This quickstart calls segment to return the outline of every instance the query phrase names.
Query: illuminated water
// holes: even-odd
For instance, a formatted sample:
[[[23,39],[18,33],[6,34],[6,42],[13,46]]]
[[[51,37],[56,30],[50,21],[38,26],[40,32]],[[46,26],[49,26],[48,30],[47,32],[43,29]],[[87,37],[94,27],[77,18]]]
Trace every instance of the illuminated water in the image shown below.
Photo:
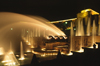
[[[95,42],[96,30],[95,20],[93,20],[93,24],[92,33],[92,47],[93,45],[94,43],[95,45]]]
[[[3,65],[13,66],[20,65],[14,54],[14,53],[9,52],[5,54],[4,58],[5,59],[1,62],[5,64]]]
[[[74,34],[73,25],[71,21],[71,31],[70,32],[71,36],[70,47],[70,52],[73,51],[73,40]]]
[[[81,22],[79,18],[78,21],[76,33],[76,36],[81,36]]]
[[[83,47],[84,46],[83,43],[84,34],[84,30],[83,21],[79,19],[78,20],[78,24],[76,32],[76,36],[80,36],[81,37],[80,42],[80,47],[79,52],[83,52],[82,46]]]
[[[4,51],[2,47],[0,49],[0,55],[3,55],[4,53]]]
[[[79,52],[80,50],[83,51],[82,47],[84,46],[83,43],[84,34],[84,30],[83,21],[81,21],[81,41],[80,48]]]
[[[7,60],[10,62],[3,63],[7,65],[12,64],[12,66],[16,63],[16,65],[19,65],[19,62],[16,60],[18,59],[23,60],[24,60],[25,56],[24,58],[24,52],[30,52],[33,50],[30,48],[36,48],[40,45],[41,45],[42,42],[41,42],[43,38],[45,38],[50,35],[55,36],[65,36],[65,35],[62,31],[52,24],[48,23],[49,21],[43,18],[35,16],[28,16],[20,14],[7,12],[0,12],[0,48],[1,46],[0,50],[1,48],[0,53],[2,56],[3,54],[5,58],[4,58],[3,62],[7,61]],[[21,42],[19,41],[23,41],[23,43]],[[15,58],[15,56],[15,54],[17,54],[16,56]],[[20,53],[16,53],[18,52],[20,52]],[[16,59],[17,56],[18,58]],[[9,43],[10,41],[10,45]],[[11,51],[8,51],[9,50]]]
[[[24,57],[24,53],[22,41],[20,43],[20,56],[19,60],[24,60],[25,58]]]
[[[91,22],[90,18],[89,17],[87,26],[87,30],[86,33],[87,31],[87,36],[90,36],[90,34]]]

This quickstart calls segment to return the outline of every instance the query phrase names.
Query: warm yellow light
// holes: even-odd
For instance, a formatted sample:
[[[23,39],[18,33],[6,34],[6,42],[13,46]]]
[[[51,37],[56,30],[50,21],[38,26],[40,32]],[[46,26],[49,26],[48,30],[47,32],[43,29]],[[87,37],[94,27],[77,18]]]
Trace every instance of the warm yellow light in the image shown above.
[[[97,43],[96,45],[95,43],[96,47],[97,49],[98,47]],[[87,48],[93,48],[93,46],[89,47]]]
[[[47,55],[43,54],[40,56],[44,57]]]
[[[46,30],[48,30],[47,28]]]
[[[27,54],[23,54],[26,56],[27,56]]]
[[[24,58],[19,58],[19,60],[24,60],[26,58],[22,57]]]
[[[28,40],[25,41],[28,42]]]
[[[96,44],[96,48],[98,48],[98,44]]]
[[[3,53],[0,53],[0,55],[3,55]]]
[[[49,51],[59,51],[57,50],[46,50]]]
[[[19,57],[19,55],[16,55],[16,57]]]
[[[57,55],[57,53],[53,53],[53,55]]]
[[[31,48],[36,48],[33,46],[31,46]]]
[[[31,45],[31,43],[28,43],[28,45]]]
[[[10,62],[3,65],[7,65],[10,66],[15,65],[15,62]]]
[[[86,10],[82,10],[81,13],[85,13],[86,12],[91,11],[92,15],[94,15],[99,14],[99,13],[91,9],[84,9]]]
[[[34,51],[31,52],[34,53]]]
[[[85,51],[82,49],[78,50],[80,51],[75,51],[81,53]]]
[[[13,51],[10,51],[9,54],[13,54]]]
[[[26,52],[31,52],[31,50],[27,50]]]
[[[9,62],[11,62],[11,60],[4,60],[6,61],[2,61],[2,63]]]
[[[69,19],[61,20],[57,21],[47,22],[48,23],[55,23],[64,22],[74,20],[78,19],[76,18],[73,18]]]
[[[58,39],[58,37],[54,37],[54,39]]]
[[[60,37],[60,39],[63,39],[63,37]]]
[[[11,62],[4,64],[5,65],[11,66],[15,66],[15,62]]]
[[[93,10],[90,11],[92,11],[92,15],[94,15],[99,14],[99,13]]]
[[[0,55],[3,55],[4,53],[2,46],[0,49]]]
[[[67,39],[69,37],[64,37],[64,39]]]
[[[44,51],[47,49],[45,48],[40,49],[43,51]]]
[[[62,52],[60,53],[64,55],[66,53]]]
[[[52,39],[52,37],[47,37],[49,36],[45,37],[48,39]]]
[[[86,11],[91,11],[91,9],[84,9],[86,10],[82,10],[81,13],[88,12]]]
[[[73,55],[74,54],[70,52],[71,53],[65,54],[69,56]]]
[[[41,54],[38,52],[36,52],[32,50],[32,53],[37,54]]]

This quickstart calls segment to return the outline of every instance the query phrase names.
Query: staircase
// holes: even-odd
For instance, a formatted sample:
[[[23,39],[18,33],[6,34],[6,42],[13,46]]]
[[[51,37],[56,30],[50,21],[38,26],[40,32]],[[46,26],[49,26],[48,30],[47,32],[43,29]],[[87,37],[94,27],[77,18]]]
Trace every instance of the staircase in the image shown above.
[[[98,44],[98,48],[94,48],[82,47],[83,50],[84,48],[84,52],[82,52],[70,51],[73,53],[72,57],[71,55],[69,59],[69,56],[63,56],[67,58],[66,59],[70,60],[69,63],[67,60],[66,64],[68,62],[68,65],[66,66],[100,66],[100,43],[98,42],[95,43]]]
[[[37,65],[35,66],[100,66],[100,43],[95,43],[98,44],[98,48],[96,49],[92,48],[82,47],[83,50],[84,48],[84,52],[78,52],[72,51],[73,55],[68,56],[64,55],[61,56],[60,54],[60,53],[57,54],[60,55],[60,56],[56,56],[58,57],[56,59],[47,61],[41,62]]]

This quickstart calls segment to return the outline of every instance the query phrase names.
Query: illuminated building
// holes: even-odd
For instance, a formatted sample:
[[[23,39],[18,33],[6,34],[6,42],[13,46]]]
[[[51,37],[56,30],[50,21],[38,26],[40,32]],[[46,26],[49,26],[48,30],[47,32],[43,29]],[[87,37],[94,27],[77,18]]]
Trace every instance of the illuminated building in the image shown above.
[[[66,34],[69,35],[69,32],[71,28],[70,27],[72,21],[74,24],[73,26],[75,27],[76,20],[78,18],[70,18],[72,19],[68,19],[56,21],[48,22],[51,23],[52,23],[56,26]],[[76,28],[73,29],[75,30]]]
[[[93,26],[93,21],[95,21],[96,26],[96,30],[97,32],[97,28],[99,23],[99,13],[91,9],[86,9],[84,10],[83,10],[79,13],[77,15],[76,28],[77,29],[78,28],[78,24],[79,22],[83,22],[85,33],[85,35],[87,35],[89,31],[88,29],[87,29],[90,24],[90,29],[89,27],[90,31],[90,36],[92,32],[92,26],[93,28],[92,24]]]
[[[78,22],[83,21],[84,29],[85,31],[86,29],[85,34],[87,34],[87,25],[89,24],[87,24],[90,19],[91,24],[90,22],[90,28],[92,29],[93,20],[95,20],[96,25],[98,28],[98,24],[100,24],[100,22],[99,17],[100,19],[99,13],[91,9],[86,9],[84,10],[83,10],[79,13],[77,14],[77,18],[65,19],[66,20],[52,21],[48,23],[53,23],[55,25],[61,30],[64,32],[65,32],[65,34],[69,35],[70,33],[71,26],[71,22],[73,22],[74,31],[76,31],[76,30],[78,26]],[[97,30],[99,29],[95,29]],[[90,30],[90,32],[91,32],[91,31]]]

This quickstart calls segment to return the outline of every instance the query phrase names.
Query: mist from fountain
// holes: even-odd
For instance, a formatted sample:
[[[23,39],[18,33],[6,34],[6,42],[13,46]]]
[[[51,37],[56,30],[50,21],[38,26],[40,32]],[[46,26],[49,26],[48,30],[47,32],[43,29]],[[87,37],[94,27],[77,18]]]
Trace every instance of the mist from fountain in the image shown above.
[[[96,29],[95,20],[93,20],[93,27],[92,31],[93,43],[95,43],[95,41],[94,38],[95,40],[94,36],[96,36]]]
[[[70,45],[70,51],[73,51],[73,40],[74,34],[73,25],[71,21],[71,29],[70,33],[71,35],[70,40],[71,38]]]
[[[20,65],[20,64],[16,58],[14,54],[15,53],[7,52],[4,57],[4,60],[1,62],[5,64],[3,65],[12,66]]]
[[[49,30],[53,32],[57,35],[65,35],[63,32],[52,24],[48,23],[49,21],[45,19],[45,20],[39,17],[39,18],[35,16],[32,16],[32,17],[19,14],[7,12],[1,12],[0,15],[0,21],[2,21],[2,24],[5,25],[18,22],[25,22],[29,23],[36,24],[39,26],[45,27],[44,28]],[[37,30],[38,28],[39,27],[34,28]],[[38,31],[34,31],[36,32]],[[1,18],[2,18],[2,19],[1,20]],[[6,19],[6,20],[5,21],[5,19]],[[36,34],[37,34],[38,33],[36,33]]]
[[[99,46],[95,43],[96,31],[96,27],[95,20],[93,20],[92,32],[92,43],[90,47],[88,48],[93,48],[93,44],[97,45],[96,46],[97,49],[98,47]]]
[[[5,54],[4,53],[2,49],[2,48],[6,48],[3,50],[7,50],[4,52],[8,52],[5,55],[5,57],[3,61],[6,65],[10,65],[14,66],[15,64],[18,65],[19,65],[19,64],[15,56],[14,57],[14,52],[12,51],[19,51],[19,45],[20,47],[20,56],[19,60],[23,60],[25,59],[24,57],[24,53],[22,41],[19,44],[18,46],[18,42],[21,40],[23,40],[27,43],[25,44],[30,44],[27,46],[32,46],[26,50],[29,52],[31,51],[28,49],[35,48],[36,44],[34,40],[34,38],[38,38],[41,37],[39,38],[44,37],[42,38],[49,36],[49,35],[56,36],[65,36],[65,35],[62,31],[52,24],[48,23],[49,21],[45,19],[39,18],[41,17],[33,16],[32,17],[28,16],[19,14],[7,12],[0,12],[0,42],[2,43],[0,43],[2,47],[0,51],[1,54]],[[9,45],[9,41],[12,41],[14,42],[12,46],[12,42],[10,42],[10,43]],[[8,53],[9,47],[7,46],[10,46],[10,50]],[[14,47],[13,49],[11,48]],[[5,62],[6,61],[8,62]]]
[[[78,21],[76,33],[76,36],[81,36],[81,22],[79,17]]]
[[[19,66],[20,64],[16,58],[12,50],[12,44],[10,40],[10,51],[5,53],[4,60],[1,62],[5,64],[4,65],[10,66],[14,66],[18,65]]]
[[[78,19],[78,23],[76,32],[76,36],[80,36],[80,49],[76,52],[82,52],[85,51],[81,48],[84,46],[83,44],[84,32],[84,28],[82,19]]]
[[[84,32],[83,21],[81,21],[81,39],[80,50],[78,51],[82,52],[85,51],[81,48],[84,46],[83,44]]]
[[[96,30],[95,20],[93,20],[93,24],[92,31],[92,45],[91,45],[92,47],[94,43],[95,45],[95,42]]]
[[[4,51],[2,47],[0,49],[0,55],[4,55]]]
[[[88,18],[87,30],[86,33],[87,31],[87,36],[90,36],[90,32],[91,22],[90,18]]]
[[[66,55],[72,55],[74,54],[70,52],[73,51],[74,47],[73,46],[73,42],[74,34],[73,25],[71,21],[71,25],[70,36],[70,46],[69,53]]]
[[[32,45],[32,43],[33,43],[33,45],[37,43],[33,43],[34,42],[34,38],[32,38],[33,39],[33,42],[31,41],[31,38],[29,38],[29,36],[28,37],[26,32],[27,31],[31,33],[32,32],[31,36],[32,35],[32,37],[38,36],[37,37],[43,37],[44,36],[44,37],[47,37],[47,36],[52,35],[52,36],[65,36],[65,34],[59,29],[52,24],[48,23],[49,21],[45,19],[42,19],[43,18],[37,17],[37,16],[32,16],[31,18],[30,16],[22,15],[22,14],[10,13],[10,12],[0,12],[0,41],[2,45],[1,45],[3,48],[5,48],[6,51],[10,48],[7,48],[10,44],[8,44],[8,43],[10,40],[16,42],[17,41],[17,38],[19,40],[18,38],[21,38],[19,37],[20,36],[21,30],[23,34],[21,34],[22,35],[22,37],[25,42],[30,42],[31,44]],[[15,48],[13,49],[15,52],[18,46],[16,46],[16,49]],[[32,49],[34,46],[32,46]],[[26,36],[27,36],[27,39]],[[7,19],[5,20],[5,19]],[[22,29],[24,29],[22,30]],[[17,37],[15,38],[15,37]],[[30,41],[29,40],[30,40]],[[15,44],[16,45],[16,44]],[[5,45],[6,45],[6,46]],[[14,46],[14,45],[13,45]]]
[[[12,45],[11,40],[10,43],[10,53],[13,54]]]
[[[81,19],[81,36],[84,36],[84,30],[83,21]]]
[[[78,18],[78,23],[76,32],[76,36],[84,36],[84,32],[83,21],[79,19]]]

